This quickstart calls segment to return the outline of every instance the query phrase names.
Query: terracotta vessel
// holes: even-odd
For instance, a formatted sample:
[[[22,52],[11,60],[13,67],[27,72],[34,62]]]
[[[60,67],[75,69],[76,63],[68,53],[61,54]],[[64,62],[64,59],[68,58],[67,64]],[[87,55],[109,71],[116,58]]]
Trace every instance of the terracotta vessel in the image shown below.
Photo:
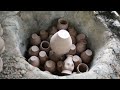
[[[71,36],[72,42],[74,44],[76,44],[76,38],[73,36]]]
[[[58,31],[57,28],[58,27],[52,26],[50,30],[49,31],[49,35],[53,35]]]
[[[58,19],[57,28],[58,30],[65,29],[65,31],[68,27],[68,21],[64,18],[60,18]]]
[[[66,54],[71,55],[75,55],[76,53],[76,47],[73,43],[72,45],[69,52]]]
[[[70,35],[76,37],[77,36],[77,32],[74,27],[70,26],[69,28],[68,26],[68,31]]]
[[[48,57],[45,51],[40,51],[39,54],[40,61],[41,65],[44,65],[45,63],[48,59]]]
[[[47,61],[46,61],[44,66],[45,70],[50,72],[53,73],[55,72],[56,68],[56,63],[54,61],[50,60],[49,60]]]
[[[47,40],[48,36],[48,32],[45,30],[40,30],[40,36],[42,41],[45,40]]]
[[[3,34],[3,30],[1,24],[0,25],[0,36],[4,35]]]
[[[3,69],[3,62],[1,56],[0,59],[0,73]]]
[[[29,48],[28,52],[29,56],[38,56],[39,52],[39,48],[37,46],[33,46]]]
[[[76,69],[77,67],[81,62],[82,64],[82,62],[81,58],[77,55],[74,55],[72,59],[73,59],[74,65]]]
[[[55,54],[52,50],[50,51],[49,52],[49,56],[50,60],[51,60],[57,63],[60,59],[60,56],[56,55],[56,52]]]
[[[81,33],[82,34],[78,34],[76,37],[77,43],[79,43],[81,39],[82,40],[86,40],[87,39],[85,34]]]
[[[80,41],[80,42],[76,44],[76,49],[77,53],[81,53],[86,50],[87,42],[86,40],[84,40]]]
[[[5,44],[4,40],[0,37],[0,54],[2,54],[4,52],[5,48]]]
[[[84,63],[80,63],[77,67],[77,73],[83,73],[88,71],[89,70],[88,66]]]
[[[28,60],[28,62],[32,65],[36,67],[39,67],[40,63],[40,62],[39,58],[35,56],[31,56]]]
[[[92,58],[92,51],[89,49],[88,49],[82,53],[80,54],[82,55],[80,55],[83,62],[87,64],[89,64]]]
[[[60,74],[62,72],[63,68],[63,61],[58,61],[57,64],[57,70]]]
[[[40,50],[44,51],[48,53],[50,50],[50,45],[48,41],[42,41],[40,45]]]
[[[74,69],[74,64],[72,60],[72,55],[70,56],[69,54],[67,58],[64,62],[63,69],[61,73],[65,74],[66,75],[72,74],[72,72]]]
[[[35,32],[33,35],[32,33],[31,40],[30,41],[31,45],[36,45],[37,46],[41,43],[41,39],[40,36],[38,36]]]
[[[72,45],[72,40],[68,32],[69,31],[63,30],[61,30],[59,31],[53,35],[50,41],[50,45],[52,50],[58,55],[63,55],[69,52],[70,49]]]

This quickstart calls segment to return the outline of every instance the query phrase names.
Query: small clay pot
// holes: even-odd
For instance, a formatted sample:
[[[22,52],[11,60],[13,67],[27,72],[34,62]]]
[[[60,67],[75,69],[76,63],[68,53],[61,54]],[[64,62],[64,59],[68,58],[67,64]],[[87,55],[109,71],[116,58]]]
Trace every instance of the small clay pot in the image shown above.
[[[4,52],[5,48],[5,44],[4,40],[0,37],[0,54],[2,54]]]
[[[40,36],[42,41],[45,40],[47,40],[48,36],[48,32],[45,30],[40,30]]]
[[[58,61],[57,64],[57,70],[60,74],[62,72],[63,68],[63,61]]]
[[[76,37],[77,36],[77,32],[74,27],[70,26],[69,28],[68,26],[68,31],[70,35]]]
[[[29,56],[38,56],[39,52],[39,48],[37,46],[33,46],[29,48],[28,52]]]
[[[47,53],[48,53],[50,49],[50,45],[48,41],[42,41],[40,45],[40,50],[45,51]]]
[[[72,60],[72,55],[68,55],[67,59],[64,61],[63,69],[61,73],[64,74],[69,74],[67,75],[72,74],[72,72],[74,69],[74,64]]]
[[[0,25],[0,36],[4,35],[3,34],[3,30],[1,24]]]
[[[30,43],[32,44],[30,45],[36,45],[37,46],[41,43],[41,39],[40,36],[39,36],[35,33],[33,34],[32,34]]]
[[[62,29],[67,30],[68,26],[68,21],[64,18],[59,18],[58,21],[57,25],[57,29],[60,30]]]
[[[89,64],[92,58],[92,51],[89,49],[88,49],[82,53],[81,53],[80,57],[81,55],[82,62],[87,63],[85,64]]]
[[[76,44],[76,49],[77,53],[81,53],[85,51],[86,50],[87,42],[86,40],[81,40],[80,42]]]
[[[68,31],[64,30],[61,30],[59,31],[52,36],[50,42],[51,49],[58,55],[62,55],[61,56],[68,53],[72,45],[72,40]]]
[[[76,44],[76,38],[73,36],[71,36],[72,42],[72,44]]]
[[[81,39],[82,40],[86,40],[86,35],[82,33],[80,35],[79,33],[76,37],[77,43],[79,43]]]
[[[0,73],[3,69],[3,62],[1,56],[0,59]]]
[[[68,55],[75,55],[76,53],[76,47],[73,43],[72,45],[69,52],[68,51]]]
[[[45,51],[40,51],[39,54],[40,61],[41,65],[44,65],[45,63],[48,59],[48,57]]]
[[[48,40],[46,41],[50,42],[51,38],[53,35],[49,35]]]
[[[54,51],[53,53],[52,49],[50,52],[49,50],[49,56],[50,60],[51,60],[57,63],[59,61],[60,57],[61,56],[56,55]]]
[[[72,58],[76,69],[77,67],[81,62],[82,64],[82,62],[81,58],[77,55],[74,55],[73,58]]]
[[[54,61],[50,60],[49,60],[47,61],[46,61],[44,66],[45,70],[50,72],[53,73],[55,72],[56,68],[56,63]]]
[[[49,31],[49,35],[53,35],[58,31],[57,28],[58,27],[52,26],[50,30]]]
[[[83,73],[88,71],[89,69],[89,67],[84,63],[80,63],[77,67],[77,73]]]
[[[35,56],[31,56],[28,60],[28,61],[32,66],[39,67],[40,63],[40,62],[39,58]]]

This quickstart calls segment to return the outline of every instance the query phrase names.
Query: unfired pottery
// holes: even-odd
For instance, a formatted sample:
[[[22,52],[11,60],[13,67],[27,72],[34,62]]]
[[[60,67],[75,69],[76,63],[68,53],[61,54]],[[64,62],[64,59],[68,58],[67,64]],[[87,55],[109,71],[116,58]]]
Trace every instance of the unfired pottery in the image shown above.
[[[73,59],[74,65],[76,69],[77,67],[81,62],[82,64],[82,62],[81,58],[77,55],[74,55],[72,59]]]
[[[48,36],[48,32],[45,30],[40,30],[40,34],[41,40],[47,40]]]
[[[38,47],[34,45],[35,46],[30,47],[28,51],[29,56],[38,56],[39,52],[39,48]]]
[[[88,49],[82,53],[81,54],[81,58],[84,63],[89,64],[92,58],[92,51],[89,49]]]
[[[33,35],[32,33],[31,40],[30,41],[31,45],[39,45],[41,43],[41,39],[40,36],[38,36],[35,32]]]
[[[80,42],[76,44],[76,49],[77,53],[81,53],[86,50],[87,42],[86,40],[81,40]]]
[[[49,60],[47,61],[46,61],[44,66],[45,70],[51,72],[51,73],[55,72],[56,68],[56,63],[54,61],[50,60]]]
[[[74,69],[74,64],[72,59],[72,55],[68,55],[67,59],[64,61],[64,63],[62,73],[65,74],[72,74],[72,72]]]
[[[68,21],[64,18],[60,18],[58,19],[57,28],[58,30],[65,29],[65,31],[68,27]]]
[[[40,50],[45,51],[47,53],[48,53],[50,49],[50,45],[48,41],[42,41],[40,45]]]
[[[51,49],[58,55],[63,55],[69,52],[70,49],[72,45],[72,40],[68,31],[64,30],[61,30],[59,31],[52,36],[50,42]]]
[[[77,73],[82,73],[87,72],[89,68],[88,68],[87,64],[84,63],[80,63],[77,67]]]
[[[48,57],[45,51],[40,51],[39,54],[40,61],[41,65],[44,65],[45,63],[48,59]]]
[[[35,56],[31,56],[28,60],[28,62],[32,65],[36,67],[39,67],[40,63],[40,62],[39,58]]]

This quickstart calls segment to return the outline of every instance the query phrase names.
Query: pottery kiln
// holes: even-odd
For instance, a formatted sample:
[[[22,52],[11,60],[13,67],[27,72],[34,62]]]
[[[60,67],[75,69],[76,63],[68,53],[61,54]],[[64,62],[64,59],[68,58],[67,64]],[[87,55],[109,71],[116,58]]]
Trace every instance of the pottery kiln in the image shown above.
[[[4,33],[3,36],[6,44],[5,45],[6,49],[4,53],[0,54],[3,59],[4,64],[3,66],[3,70],[0,74],[0,78],[12,78],[10,79],[17,78],[22,78],[33,79],[31,78],[40,79],[64,79],[62,78],[69,79],[69,78],[76,79],[74,78],[82,79],[95,78],[93,79],[100,78],[119,78],[120,76],[120,63],[119,59],[120,47],[120,43],[119,39],[110,29],[106,27],[105,23],[96,17],[93,12],[85,11],[78,11],[80,12],[74,11],[32,11],[20,12],[14,11],[16,12],[0,12],[0,22],[2,25]],[[60,76],[52,75],[48,73],[42,71],[37,68],[32,66],[26,61],[24,55],[25,57],[26,50],[30,47],[26,47],[28,46],[29,37],[35,32],[37,32],[40,30],[45,30],[52,24],[51,22],[56,19],[61,18],[59,17],[64,17],[68,19],[77,29],[79,32],[83,32],[87,36],[89,40],[88,41],[91,50],[94,51],[94,56],[92,62],[90,66],[90,70],[88,72],[80,74],[75,74],[67,76]]]

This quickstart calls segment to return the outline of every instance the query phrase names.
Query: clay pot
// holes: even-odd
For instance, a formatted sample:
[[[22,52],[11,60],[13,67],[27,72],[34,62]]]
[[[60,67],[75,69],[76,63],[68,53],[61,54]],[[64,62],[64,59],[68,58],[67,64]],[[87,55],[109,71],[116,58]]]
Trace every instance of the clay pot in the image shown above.
[[[5,44],[4,40],[0,37],[0,54],[2,54],[5,50]]]
[[[76,37],[77,36],[77,32],[74,27],[70,26],[69,28],[68,26],[68,31],[70,35]]]
[[[49,60],[47,61],[46,61],[44,66],[45,70],[50,72],[53,73],[55,72],[56,68],[56,63],[54,61],[50,60]]]
[[[40,45],[40,50],[44,51],[48,53],[50,49],[50,45],[48,41],[42,41]]]
[[[0,73],[3,69],[3,62],[1,56],[0,59]]]
[[[39,52],[39,48],[37,46],[33,46],[29,48],[28,52],[29,56],[38,56]]]
[[[58,19],[57,28],[59,30],[64,29],[65,31],[68,27],[68,21],[64,18],[60,18]]]
[[[82,33],[83,34],[78,34],[76,37],[77,43],[79,43],[81,39],[82,40],[86,40],[86,35]]]
[[[42,41],[45,40],[47,40],[48,36],[48,32],[45,30],[40,30],[40,36]]]
[[[72,59],[73,59],[74,65],[76,69],[77,67],[81,62],[82,64],[82,62],[81,58],[77,55],[74,55]]]
[[[87,64],[89,64],[92,58],[92,51],[88,49],[82,53],[80,54],[82,55],[80,55],[83,62]]]
[[[80,42],[76,44],[76,49],[77,53],[81,53],[85,51],[86,50],[87,42],[86,40],[81,40]]]
[[[52,50],[50,51],[49,52],[49,56],[50,60],[51,60],[57,63],[60,59],[60,56],[56,55]]]
[[[69,52],[66,54],[71,55],[75,55],[76,53],[76,47],[73,43],[72,45]]]
[[[69,31],[63,30],[61,30],[59,31],[53,35],[50,41],[50,45],[52,50],[58,55],[63,55],[69,52],[70,49],[72,45],[72,40],[68,32]]]
[[[41,65],[44,65],[45,63],[48,59],[48,57],[45,51],[40,51],[39,54],[40,61]]]
[[[60,74],[62,72],[63,68],[63,61],[58,61],[57,64],[57,70]]]
[[[41,43],[41,39],[39,35],[38,37],[38,35],[34,33],[33,35],[32,33],[31,40],[30,41],[31,45],[36,45],[37,46]]]
[[[82,73],[87,72],[89,68],[88,67],[85,63],[80,63],[77,67],[77,73]]]
[[[61,73],[65,74],[66,75],[72,74],[72,72],[74,69],[74,64],[72,60],[72,55],[70,56],[69,54],[67,58],[64,62],[63,69]]]
[[[40,62],[39,58],[35,56],[31,56],[28,60],[28,62],[32,65],[36,67],[39,67],[40,63]]]
[[[71,36],[72,42],[74,44],[76,44],[76,38],[73,36]]]
[[[57,28],[58,27],[52,26],[50,30],[49,31],[49,35],[53,35],[58,31]]]
[[[3,30],[1,24],[0,25],[0,36],[4,35],[3,34]]]

